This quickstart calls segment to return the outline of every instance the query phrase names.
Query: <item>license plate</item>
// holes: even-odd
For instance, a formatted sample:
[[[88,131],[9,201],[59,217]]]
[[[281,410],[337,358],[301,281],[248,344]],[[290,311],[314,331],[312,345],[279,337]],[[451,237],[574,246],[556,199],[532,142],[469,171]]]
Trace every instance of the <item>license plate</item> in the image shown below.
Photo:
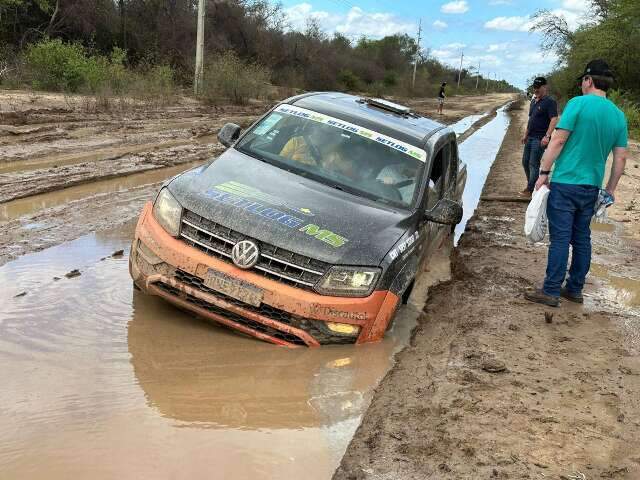
[[[263,296],[263,290],[247,282],[235,278],[215,270],[209,269],[204,280],[205,286],[233,298],[254,306],[259,307],[262,302]]]

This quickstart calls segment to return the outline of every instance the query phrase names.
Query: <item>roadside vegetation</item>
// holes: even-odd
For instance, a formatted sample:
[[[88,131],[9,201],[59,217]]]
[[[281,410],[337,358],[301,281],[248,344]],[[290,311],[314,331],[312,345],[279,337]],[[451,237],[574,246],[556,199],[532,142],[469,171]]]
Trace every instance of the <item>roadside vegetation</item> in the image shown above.
[[[36,89],[84,93],[95,96],[102,104],[113,98],[171,101],[175,94],[191,88],[193,76],[195,49],[197,3],[190,0],[65,0],[0,0],[0,85],[9,88],[29,87]],[[206,66],[204,99],[211,104],[226,101],[245,103],[251,98],[264,98],[306,90],[336,90],[405,97],[435,96],[442,81],[448,82],[448,94],[477,93],[475,72],[462,70],[461,85],[457,87],[458,70],[442,64],[424,52],[420,52],[414,39],[406,34],[374,39],[366,38],[350,39],[340,34],[328,35],[311,19],[303,32],[292,30],[287,23],[282,7],[266,0],[230,0],[226,2],[209,2],[205,24]],[[488,81],[480,76],[481,91],[516,91],[504,81]],[[412,84],[413,64],[417,55],[418,59],[415,88]]]
[[[559,58],[557,68],[548,75],[555,93],[562,102],[580,94],[575,78],[582,73],[585,65],[592,59],[601,58],[608,62],[616,77],[615,90],[608,95],[626,114],[631,135],[640,139],[640,48],[640,2],[636,0],[589,0],[592,7],[587,14],[586,23],[576,31],[572,32],[564,19],[544,10],[537,12],[534,29],[543,33],[543,47],[546,51],[555,53]]]

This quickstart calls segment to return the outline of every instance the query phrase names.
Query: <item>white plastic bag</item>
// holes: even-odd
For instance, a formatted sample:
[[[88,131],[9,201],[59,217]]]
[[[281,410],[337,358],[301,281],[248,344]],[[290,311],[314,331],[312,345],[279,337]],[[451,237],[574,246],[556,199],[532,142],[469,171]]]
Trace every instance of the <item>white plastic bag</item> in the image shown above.
[[[545,184],[537,190],[533,192],[531,200],[526,211],[524,230],[526,238],[531,242],[539,242],[544,239],[547,231],[547,215],[546,213],[547,201],[550,190]]]

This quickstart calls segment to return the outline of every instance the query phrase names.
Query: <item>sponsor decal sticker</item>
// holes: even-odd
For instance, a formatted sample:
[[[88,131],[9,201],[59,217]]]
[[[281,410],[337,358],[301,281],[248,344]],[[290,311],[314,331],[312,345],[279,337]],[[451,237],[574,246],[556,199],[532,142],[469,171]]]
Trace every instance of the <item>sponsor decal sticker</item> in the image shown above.
[[[387,146],[393,149],[406,154],[423,162],[426,161],[427,155],[424,150],[404,142],[350,123],[332,117],[299,107],[284,104],[277,107],[275,111],[282,113],[307,119],[335,127],[343,130],[369,139]]]
[[[314,216],[310,209],[292,207],[282,200],[259,190],[236,182],[225,182],[206,191],[205,195],[212,200],[239,208],[253,214],[281,224],[290,228],[296,228],[300,231],[335,248],[343,246],[348,239],[322,227],[315,224],[305,224],[305,220],[282,210],[296,211],[308,216]],[[282,209],[275,208],[266,204],[273,203]],[[253,200],[255,199],[265,200],[265,203]]]
[[[367,312],[350,312],[346,311],[338,310],[332,307],[317,304],[313,304],[310,308],[310,313],[313,315],[321,315],[337,319],[360,320],[367,320]]]
[[[393,261],[400,255],[406,251],[408,252],[410,247],[418,240],[420,235],[418,231],[416,231],[406,239],[396,246],[389,254],[389,255]]]

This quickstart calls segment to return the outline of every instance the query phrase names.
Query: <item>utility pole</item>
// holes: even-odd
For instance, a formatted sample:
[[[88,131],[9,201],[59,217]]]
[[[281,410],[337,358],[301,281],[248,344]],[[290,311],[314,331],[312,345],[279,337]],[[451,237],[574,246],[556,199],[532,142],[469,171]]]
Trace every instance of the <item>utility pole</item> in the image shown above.
[[[461,75],[463,60],[464,56],[463,52],[461,52],[461,56],[459,72],[457,86],[459,89],[461,79]]]
[[[412,90],[415,89],[415,85],[417,66],[418,59],[420,52],[421,30],[421,17],[419,20],[419,25],[417,39],[417,49],[414,61],[413,77],[412,82]]]
[[[198,0],[198,13],[197,28],[196,51],[195,69],[194,88],[194,94],[197,96],[202,93],[203,73],[204,36],[204,24],[205,16],[206,0]]]
[[[480,72],[480,59],[478,65],[478,70],[476,80],[476,91],[478,88]]]
[[[487,72],[486,84],[486,88],[485,90],[486,94],[488,91],[489,81],[490,75],[491,77],[491,72]]]

